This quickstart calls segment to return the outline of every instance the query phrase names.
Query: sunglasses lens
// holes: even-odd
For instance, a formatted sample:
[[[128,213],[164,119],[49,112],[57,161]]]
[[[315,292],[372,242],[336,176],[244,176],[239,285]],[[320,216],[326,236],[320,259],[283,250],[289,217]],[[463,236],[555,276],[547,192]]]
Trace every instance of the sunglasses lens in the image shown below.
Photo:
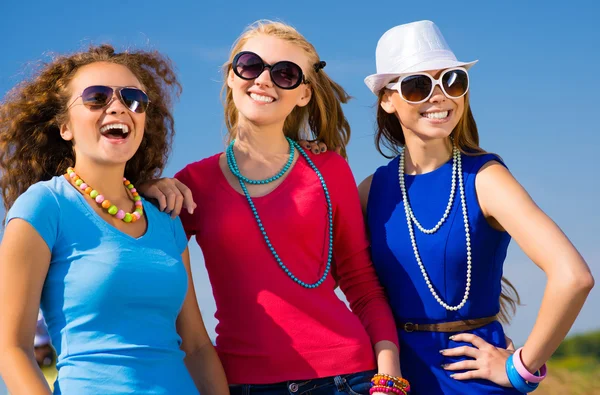
[[[264,67],[262,59],[257,55],[253,53],[242,53],[237,55],[234,61],[233,67],[236,75],[243,79],[247,80],[257,78],[262,72]]]
[[[445,90],[448,96],[455,98],[460,97],[465,94],[468,88],[468,75],[466,71],[462,70],[452,70],[445,73],[442,79],[442,83]]]
[[[111,99],[113,95],[113,89],[109,87],[105,86],[90,86],[84,90],[81,96],[84,105],[91,109],[99,109],[104,107]]]
[[[431,79],[427,76],[423,75],[412,75],[414,76],[409,76],[403,79],[401,83],[401,93],[404,99],[410,102],[419,102],[425,99],[431,93],[432,87],[432,83]]]
[[[144,113],[148,107],[149,101],[148,97],[142,90],[134,88],[123,88],[120,92],[121,98],[123,103],[133,112],[140,113]]]
[[[277,63],[272,67],[271,72],[271,77],[274,84],[283,89],[290,89],[294,88],[298,86],[301,80],[302,72],[301,68],[293,62],[286,61],[282,61]]]

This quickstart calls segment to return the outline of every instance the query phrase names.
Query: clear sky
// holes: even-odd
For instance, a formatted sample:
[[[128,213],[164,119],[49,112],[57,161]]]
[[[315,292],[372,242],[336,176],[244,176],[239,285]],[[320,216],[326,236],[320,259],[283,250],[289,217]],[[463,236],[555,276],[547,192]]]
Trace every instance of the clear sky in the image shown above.
[[[596,278],[600,280],[600,216],[598,212],[600,189],[598,157],[600,134],[597,105],[600,88],[598,77],[600,31],[597,19],[600,9],[595,1],[543,2],[507,0],[501,1],[410,2],[406,1],[256,1],[145,1],[117,0],[110,2],[19,1],[0,0],[0,96],[26,76],[39,59],[48,59],[49,54],[77,51],[91,44],[111,43],[120,48],[157,49],[170,57],[176,65],[184,89],[175,111],[177,136],[165,175],[171,176],[185,165],[223,150],[224,128],[219,94],[221,86],[220,65],[226,60],[230,46],[247,24],[262,18],[281,20],[295,26],[315,45],[322,59],[327,61],[326,71],[355,98],[345,108],[352,127],[352,137],[349,149],[350,163],[358,182],[388,161],[376,152],[373,142],[374,97],[362,82],[365,76],[375,72],[375,48],[378,38],[388,29],[396,25],[427,18],[435,22],[460,60],[480,60],[471,70],[471,101],[484,149],[500,154],[514,174],[538,203],[564,230],[591,266]],[[506,262],[505,274],[518,287],[525,305],[520,308],[508,332],[517,343],[523,343],[533,324],[545,285],[544,274],[512,242]],[[199,249],[194,244],[191,248],[198,299],[210,334],[214,336],[214,302]],[[595,289],[575,324],[574,332],[600,328],[600,321],[593,312],[600,310],[600,291]]]

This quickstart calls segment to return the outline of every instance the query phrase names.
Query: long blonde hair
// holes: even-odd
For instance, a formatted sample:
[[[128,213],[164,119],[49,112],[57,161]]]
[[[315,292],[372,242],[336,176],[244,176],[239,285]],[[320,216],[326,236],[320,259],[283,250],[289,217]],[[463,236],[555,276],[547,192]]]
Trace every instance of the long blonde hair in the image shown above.
[[[377,131],[375,135],[375,141],[377,150],[385,157],[391,158],[398,154],[400,150],[405,144],[405,139],[402,127],[399,120],[395,114],[388,113],[382,108],[381,104],[386,93],[384,89],[378,93],[376,123]],[[451,134],[458,149],[465,155],[480,155],[488,153],[479,146],[479,136],[477,127],[469,102],[469,92],[465,96],[464,111],[459,121]],[[516,307],[521,304],[519,295],[513,284],[506,278],[502,276],[502,289],[500,297],[500,311],[498,315],[501,322],[508,324],[516,311]],[[384,148],[392,152],[392,155],[386,154]]]
[[[303,70],[312,90],[312,97],[307,106],[294,108],[285,120],[283,130],[285,135],[296,141],[303,139],[317,139],[330,147],[341,147],[341,153],[345,156],[345,148],[348,143],[351,133],[349,124],[342,110],[341,104],[345,103],[351,98],[341,86],[333,81],[324,70],[315,71],[312,67],[307,70]],[[235,138],[238,119],[238,111],[234,104],[232,92],[226,81],[232,66],[233,59],[249,39],[262,35],[274,37],[287,41],[301,48],[306,54],[311,65],[319,63],[321,60],[313,45],[308,42],[296,29],[284,23],[265,20],[260,20],[250,25],[233,44],[229,59],[223,66],[224,83],[222,88],[225,122],[227,128],[229,140]]]

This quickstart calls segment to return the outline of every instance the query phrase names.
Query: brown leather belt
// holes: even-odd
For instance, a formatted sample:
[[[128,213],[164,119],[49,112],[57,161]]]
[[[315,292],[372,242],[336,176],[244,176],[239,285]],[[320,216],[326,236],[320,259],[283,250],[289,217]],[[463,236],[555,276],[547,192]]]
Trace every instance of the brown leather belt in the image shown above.
[[[405,332],[423,331],[436,332],[459,332],[476,329],[488,324],[497,320],[497,315],[489,317],[465,320],[432,324],[418,324],[410,322],[403,322],[397,321],[397,326]]]

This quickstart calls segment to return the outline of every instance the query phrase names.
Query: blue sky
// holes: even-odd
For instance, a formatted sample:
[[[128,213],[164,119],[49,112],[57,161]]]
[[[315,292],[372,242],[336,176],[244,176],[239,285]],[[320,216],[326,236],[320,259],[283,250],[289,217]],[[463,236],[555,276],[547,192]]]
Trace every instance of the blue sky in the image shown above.
[[[387,161],[376,152],[373,144],[374,98],[362,82],[365,76],[375,71],[375,46],[382,33],[396,25],[422,19],[433,19],[460,60],[480,60],[471,70],[471,101],[484,149],[499,153],[517,178],[539,204],[561,227],[577,247],[600,280],[600,216],[597,210],[600,192],[598,153],[600,146],[600,127],[597,119],[598,75],[600,31],[596,18],[600,7],[592,1],[549,2],[497,1],[458,1],[454,2],[362,1],[243,2],[235,0],[224,2],[170,2],[118,0],[111,2],[50,2],[34,0],[26,2],[5,1],[0,7],[0,96],[26,76],[36,62],[53,52],[70,52],[107,41],[121,48],[157,49],[168,55],[175,63],[184,89],[175,111],[177,134],[166,175],[172,175],[186,164],[222,150],[224,130],[219,93],[221,86],[220,66],[226,59],[230,46],[247,24],[262,18],[281,20],[293,25],[311,41],[327,64],[326,71],[355,98],[344,108],[352,127],[352,137],[349,149],[350,163],[358,182]],[[516,284],[524,302],[508,332],[518,344],[524,341],[534,321],[545,284],[544,274],[512,242],[504,272]],[[191,247],[198,298],[210,333],[214,334],[214,304],[199,249]],[[575,325],[574,332],[600,327],[600,322],[592,312],[600,310],[600,291],[595,289]]]

